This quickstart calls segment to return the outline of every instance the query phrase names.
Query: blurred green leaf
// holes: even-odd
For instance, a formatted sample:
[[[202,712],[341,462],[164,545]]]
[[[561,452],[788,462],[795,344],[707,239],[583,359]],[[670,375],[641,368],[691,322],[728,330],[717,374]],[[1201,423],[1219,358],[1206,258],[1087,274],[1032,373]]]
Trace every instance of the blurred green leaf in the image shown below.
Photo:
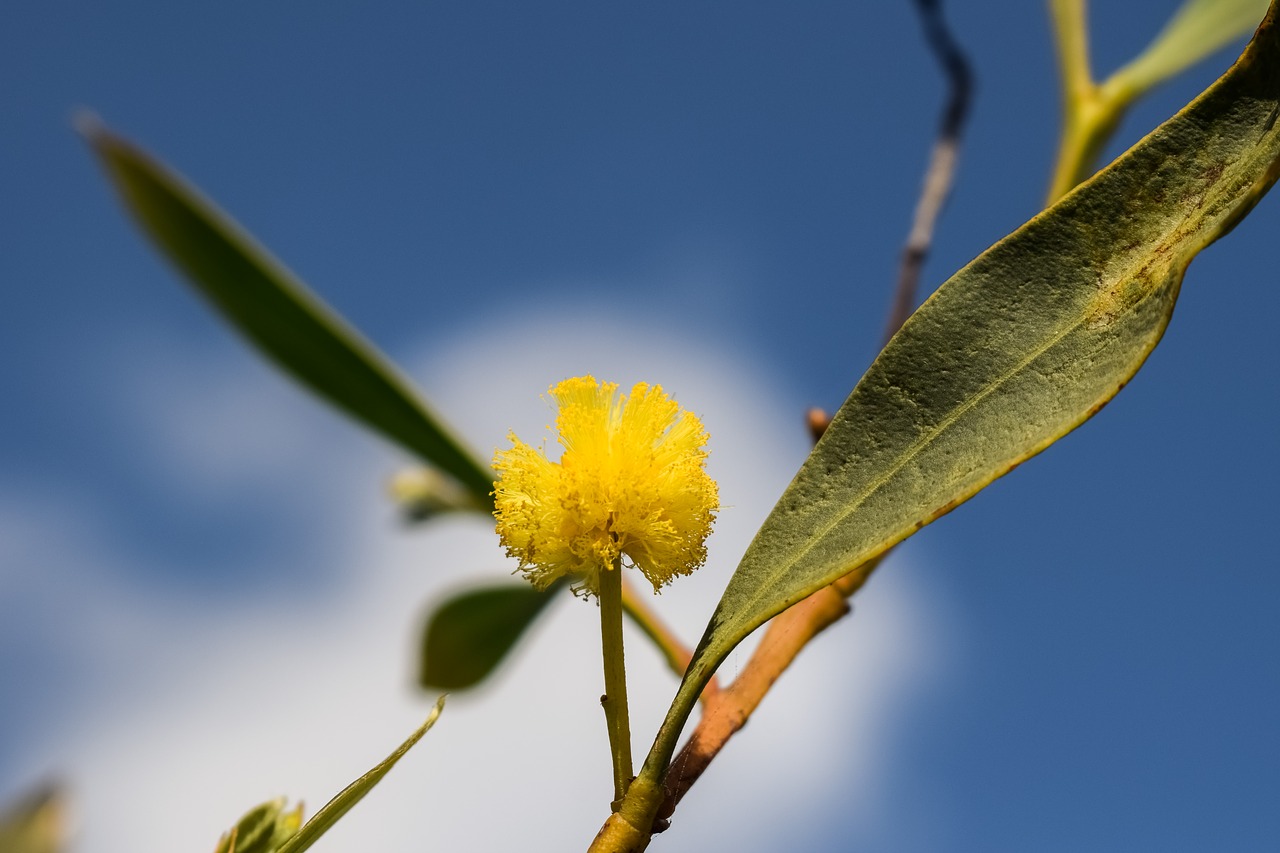
[[[309,848],[342,817],[363,798],[422,737],[434,724],[445,704],[445,697],[441,696],[423,724],[389,756],[338,794],[318,812],[294,835],[278,848],[277,853],[301,853]]]
[[[0,813],[0,853],[61,853],[64,849],[66,830],[65,804],[58,789],[48,785],[32,792]]]
[[[1084,0],[1052,0],[1051,6],[1064,82],[1064,123],[1060,147],[1048,194],[1048,203],[1055,202],[1094,172],[1099,158],[1131,104],[1154,86],[1179,73],[1249,31],[1259,22],[1267,8],[1267,0],[1187,0],[1143,53],[1098,85],[1091,81],[1084,29]]]
[[[1113,75],[1109,83],[1124,88],[1134,97],[1183,71],[1238,38],[1245,36],[1261,21],[1268,7],[1268,0],[1186,0],[1148,47],[1137,57]]]
[[[306,386],[359,421],[457,479],[471,495],[478,509],[491,508],[492,474],[445,427],[397,369],[230,218],[183,179],[130,142],[112,133],[92,119],[82,119],[78,124],[112,180],[124,204],[150,238],[234,327],[271,359]]]
[[[543,592],[526,583],[510,583],[469,589],[448,599],[429,615],[423,635],[419,681],[426,688],[460,690],[475,686],[488,677],[514,646],[524,632],[565,584],[559,580]]]
[[[301,804],[290,811],[284,811],[286,802],[282,797],[259,805],[244,815],[232,830],[222,836],[214,853],[275,853],[284,842],[297,832],[302,822],[302,809]]]
[[[952,276],[906,323],[861,379],[748,548],[709,624],[643,771],[646,791],[659,783],[684,722],[706,682],[731,650],[760,624],[935,520],[1090,418],[1127,383],[1159,341],[1170,318],[1185,270],[1197,253],[1233,228],[1271,187],[1280,171],[1280,35],[1275,6],[1238,63],[1205,93],[1103,171]]]

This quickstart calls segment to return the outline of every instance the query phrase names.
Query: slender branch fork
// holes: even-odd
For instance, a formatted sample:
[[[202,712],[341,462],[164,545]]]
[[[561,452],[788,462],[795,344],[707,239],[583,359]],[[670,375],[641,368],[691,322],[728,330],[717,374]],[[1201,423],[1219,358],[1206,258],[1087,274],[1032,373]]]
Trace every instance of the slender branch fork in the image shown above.
[[[849,573],[771,620],[757,649],[732,684],[703,694],[704,712],[693,733],[672,762],[665,781],[665,799],[658,812],[655,830],[661,830],[681,799],[758,706],[771,687],[810,641],[852,610],[847,600],[859,590],[881,561],[883,555],[854,568]],[[942,16],[940,0],[915,0],[930,48],[947,76],[949,92],[910,233],[902,257],[893,306],[887,326],[886,339],[896,332],[913,308],[920,272],[929,250],[935,225],[950,192],[971,99],[973,77],[967,60],[951,35]],[[816,441],[825,426],[822,414],[811,411],[808,423]]]

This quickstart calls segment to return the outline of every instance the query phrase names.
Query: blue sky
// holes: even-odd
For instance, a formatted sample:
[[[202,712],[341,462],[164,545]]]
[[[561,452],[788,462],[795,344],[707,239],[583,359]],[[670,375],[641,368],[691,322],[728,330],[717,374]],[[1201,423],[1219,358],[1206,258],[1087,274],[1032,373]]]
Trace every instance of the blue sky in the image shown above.
[[[305,4],[11,3],[0,27],[1,257],[0,396],[0,796],[52,771],[84,776],[83,850],[110,815],[104,788],[166,716],[204,708],[205,671],[234,681],[236,657],[269,645],[281,662],[333,650],[315,624],[350,625],[348,636],[395,644],[361,701],[329,717],[266,693],[275,717],[237,722],[248,738],[296,725],[318,737],[360,718],[386,726],[345,747],[353,764],[305,760],[306,744],[254,742],[247,754],[280,756],[236,787],[207,784],[219,756],[234,777],[234,739],[172,765],[168,779],[205,792],[211,827],[276,792],[323,798],[392,746],[430,703],[403,686],[413,614],[443,582],[504,570],[483,530],[398,531],[381,489],[403,460],[260,367],[153,255],[121,215],[68,119],[85,106],[186,173],[419,379],[440,408],[487,452],[512,425],[533,432],[546,415],[537,394],[566,373],[604,369],[665,384],[708,418],[726,476],[741,478],[706,571],[726,578],[744,542],[805,452],[804,406],[838,406],[874,354],[942,92],[908,3],[471,3]],[[690,850],[719,814],[770,850],[778,840],[740,815],[803,825],[806,849],[929,850],[1268,850],[1280,834],[1280,674],[1270,490],[1280,471],[1274,439],[1278,296],[1269,251],[1280,204],[1272,198],[1192,265],[1170,332],[1137,379],[1095,420],[911,541],[878,576],[851,620],[826,636],[792,689],[785,680],[743,736],[738,767],[708,777],[662,846]],[[1038,210],[1054,148],[1058,105],[1044,9],[1037,3],[964,3],[947,9],[980,81],[959,179],[924,278],[930,288]],[[490,694],[451,705],[433,738],[512,713],[544,681],[590,696],[596,672],[551,678],[536,666],[567,630],[554,625]],[[1094,9],[1095,64],[1109,71],[1146,43],[1175,4],[1145,0]],[[1121,146],[1152,128],[1227,67],[1223,53],[1156,93],[1125,121]],[[769,769],[793,752],[814,778],[772,820]],[[686,636],[698,635],[716,581],[699,579],[701,592],[670,603]],[[422,785],[458,778],[443,743],[420,763]],[[357,620],[384,600],[415,604],[366,632]],[[174,761],[182,738],[154,735],[154,762]],[[272,683],[269,666],[253,684],[295,697],[312,682]],[[844,711],[859,734],[830,749]],[[795,740],[764,734],[771,713]],[[186,843],[178,830],[138,849]],[[376,796],[398,804],[395,775]]]

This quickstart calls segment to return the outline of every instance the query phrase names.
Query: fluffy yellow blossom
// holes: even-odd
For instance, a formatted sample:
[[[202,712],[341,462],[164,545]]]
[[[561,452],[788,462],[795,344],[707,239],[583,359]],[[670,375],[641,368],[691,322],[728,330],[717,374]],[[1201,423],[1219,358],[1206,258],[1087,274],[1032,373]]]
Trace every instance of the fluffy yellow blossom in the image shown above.
[[[637,383],[627,397],[618,395],[618,386],[586,376],[565,380],[549,390],[558,407],[556,429],[562,453],[557,463],[511,434],[512,449],[497,452],[493,463],[501,478],[495,483],[497,530],[502,543],[532,583],[541,589],[565,574],[577,578],[581,591],[598,592],[600,569],[611,569],[623,559],[640,569],[656,590],[676,576],[690,573],[706,560],[705,542],[719,504],[716,484],[705,471],[707,433],[696,415],[683,410],[657,386]]]

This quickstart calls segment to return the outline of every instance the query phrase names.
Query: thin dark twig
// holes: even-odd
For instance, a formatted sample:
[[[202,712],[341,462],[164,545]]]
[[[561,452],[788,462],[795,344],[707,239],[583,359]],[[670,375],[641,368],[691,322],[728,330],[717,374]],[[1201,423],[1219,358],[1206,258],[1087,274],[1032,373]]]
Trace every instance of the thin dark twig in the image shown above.
[[[958,159],[961,140],[972,98],[974,76],[969,62],[950,32],[942,15],[941,0],[913,0],[920,16],[927,43],[946,75],[949,91],[915,211],[912,226],[901,256],[899,273],[882,343],[887,343],[913,311],[921,273],[931,245],[935,226],[951,190]],[[830,415],[821,409],[813,408],[807,413],[806,422],[815,444],[830,422]]]
[[[854,568],[849,573],[778,615],[769,623],[759,645],[732,683],[705,697],[703,716],[669,767],[665,780],[666,796],[657,813],[653,833],[665,828],[678,803],[737,731],[741,729],[779,677],[812,639],[851,610],[847,600],[859,590],[884,557],[883,553]],[[942,64],[950,82],[950,94],[903,259],[902,272],[889,329],[890,336],[909,315],[921,266],[927,253],[934,226],[950,188],[972,88],[972,76],[966,59],[951,37],[941,17],[940,0],[915,0],[931,48]],[[600,845],[612,844],[613,834],[627,820],[615,812],[595,840]],[[809,412],[809,426],[816,442],[830,420],[819,409]]]
[[[897,284],[885,334],[886,342],[901,326],[914,309],[920,275],[930,247],[936,222],[950,193],[958,158],[962,134],[967,120],[973,87],[973,73],[967,58],[951,34],[942,15],[941,0],[913,0],[919,13],[928,45],[946,75],[949,91],[942,115],[939,131],[932,150],[910,232],[902,254]]]
[[[716,692],[707,703],[702,719],[672,763],[666,779],[667,797],[658,813],[659,825],[663,827],[681,799],[737,730],[747,721],[765,694],[805,645],[851,610],[847,601],[863,584],[883,558],[881,554],[773,619],[752,658],[730,685]],[[972,92],[972,75],[969,64],[947,29],[941,15],[940,0],[915,0],[930,47],[945,70],[951,88],[903,259],[896,298],[887,337],[895,333],[911,311],[918,278],[931,241],[934,226],[949,193]],[[816,408],[808,413],[808,424],[815,441],[820,437],[830,419]]]

